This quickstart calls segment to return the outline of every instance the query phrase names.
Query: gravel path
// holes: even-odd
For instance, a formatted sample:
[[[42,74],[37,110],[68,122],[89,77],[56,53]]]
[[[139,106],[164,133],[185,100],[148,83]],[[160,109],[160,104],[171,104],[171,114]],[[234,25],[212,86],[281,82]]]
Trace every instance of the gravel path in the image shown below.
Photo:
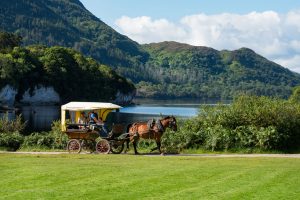
[[[164,154],[164,156],[184,156],[203,157],[207,157],[226,158],[232,158],[237,157],[248,158],[261,157],[280,158],[300,158],[300,154]],[[14,152],[0,151],[0,154],[23,154],[42,155],[51,155],[68,154],[68,152]],[[146,156],[160,156],[160,154],[141,154],[139,155]],[[83,154],[90,154],[88,153],[80,153]],[[127,154],[130,155],[135,155],[133,154]]]

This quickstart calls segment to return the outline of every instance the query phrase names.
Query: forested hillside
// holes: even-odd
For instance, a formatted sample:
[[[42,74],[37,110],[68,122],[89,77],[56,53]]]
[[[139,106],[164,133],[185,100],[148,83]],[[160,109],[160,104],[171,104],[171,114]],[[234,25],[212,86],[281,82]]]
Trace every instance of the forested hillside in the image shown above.
[[[18,90],[16,98],[17,102],[21,98],[25,91],[29,89],[32,91],[37,86],[52,86],[60,96],[63,101],[74,101],[83,100],[98,101],[102,100],[111,101],[115,99],[118,92],[125,94],[131,93],[135,90],[134,85],[130,83],[124,78],[120,76],[113,70],[107,66],[100,64],[93,59],[84,56],[73,49],[55,46],[54,47],[36,46],[21,47],[17,45],[21,42],[21,39],[11,34],[0,32],[0,88],[9,85]]]
[[[293,87],[300,84],[300,75],[292,72],[258,55],[250,49],[242,48],[235,51],[219,51],[206,47],[198,47],[172,42],[165,42],[154,44],[141,45],[118,33],[99,19],[86,10],[79,0],[41,0],[37,1],[27,0],[11,0],[7,1],[0,1],[0,30],[16,33],[23,37],[23,45],[38,44],[49,46],[59,45],[72,48],[95,59],[100,63],[110,66],[118,73],[135,83],[138,90],[138,96],[143,97],[170,98],[178,97],[182,98],[191,97],[206,99],[231,99],[236,95],[241,93],[285,97],[290,95]]]
[[[49,46],[59,45],[60,46],[71,47],[79,51],[96,59],[102,63],[116,67],[119,66],[131,67],[147,60],[147,54],[141,50],[139,44],[120,34],[90,13],[82,4],[79,0],[8,0],[0,1],[0,30],[17,33],[22,36],[24,45],[35,44],[41,44]]]
[[[151,55],[144,68],[145,71],[144,76],[146,81],[139,82],[138,86],[139,90],[139,95],[146,96],[190,97],[210,98],[219,99],[230,99],[236,95],[242,93],[271,96],[288,97],[291,92],[291,87],[300,84],[300,75],[285,68],[260,56],[250,49],[244,48],[234,51],[219,51],[206,47],[199,47],[173,42],[163,42],[144,45],[144,49]]]

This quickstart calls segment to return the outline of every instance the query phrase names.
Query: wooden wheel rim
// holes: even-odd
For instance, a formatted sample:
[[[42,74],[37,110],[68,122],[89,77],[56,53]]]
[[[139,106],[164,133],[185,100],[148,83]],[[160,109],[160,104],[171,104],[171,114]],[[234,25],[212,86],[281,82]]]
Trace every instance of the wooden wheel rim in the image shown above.
[[[96,152],[103,154],[105,154],[109,153],[110,149],[110,145],[108,141],[104,139],[100,140],[98,143],[97,141],[96,148]]]
[[[110,141],[110,148],[112,149],[110,149],[113,154],[119,154],[123,151],[124,147],[124,142],[116,141],[112,140],[114,141]]]
[[[81,146],[79,140],[75,139],[73,139],[69,141],[67,146],[69,153],[80,153],[81,149]]]

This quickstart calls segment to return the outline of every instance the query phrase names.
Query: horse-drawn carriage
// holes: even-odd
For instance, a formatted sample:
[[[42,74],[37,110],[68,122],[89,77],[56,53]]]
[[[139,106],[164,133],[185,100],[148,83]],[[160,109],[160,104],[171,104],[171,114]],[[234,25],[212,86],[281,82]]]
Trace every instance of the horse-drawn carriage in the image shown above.
[[[96,152],[101,153],[121,153],[123,150],[125,141],[127,145],[126,150],[127,152],[129,148],[129,141],[131,141],[134,147],[135,154],[138,154],[137,149],[137,143],[140,138],[148,139],[152,139],[156,141],[157,147],[151,150],[157,149],[161,154],[161,135],[165,132],[166,128],[170,128],[175,131],[177,130],[177,125],[175,117],[170,116],[154,121],[154,119],[151,123],[143,122],[138,122],[127,125],[117,124],[113,125],[111,130],[109,133],[105,132],[104,124],[99,124],[79,123],[80,119],[82,113],[90,115],[89,112],[92,111],[96,113],[103,121],[105,121],[109,113],[122,107],[111,103],[87,102],[71,102],[61,106],[61,117],[62,131],[66,133],[70,139],[68,142],[67,148],[70,153],[80,153],[82,149],[86,148],[92,144],[88,149],[95,149]]]
[[[112,130],[108,133],[104,133],[104,124],[89,124],[89,120],[87,116],[85,123],[81,119],[82,114],[89,116],[91,111],[95,112],[104,122],[110,112],[120,109],[121,107],[115,104],[110,103],[90,102],[71,102],[61,106],[61,119],[62,131],[68,135],[69,139],[67,146],[68,151],[71,153],[80,153],[84,149],[90,150],[94,150],[98,153],[103,153],[103,154],[111,152],[114,153],[121,153],[124,148],[124,143],[129,139],[124,136],[120,136],[125,132],[125,126],[121,124],[116,124],[112,126]]]

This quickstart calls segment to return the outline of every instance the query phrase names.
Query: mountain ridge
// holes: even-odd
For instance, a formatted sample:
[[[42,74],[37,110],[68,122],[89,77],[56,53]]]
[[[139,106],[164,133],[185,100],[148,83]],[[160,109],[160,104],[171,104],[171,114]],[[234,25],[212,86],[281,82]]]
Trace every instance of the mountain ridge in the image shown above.
[[[127,37],[118,33],[87,10],[79,0],[42,0],[38,1],[18,0],[13,0],[9,1],[0,1],[0,14],[1,20],[0,25],[0,29],[18,34],[23,37],[24,45],[35,44],[41,44],[49,46],[53,46],[57,45],[61,46],[70,47],[96,59],[102,63],[114,66],[124,65],[129,67],[133,62],[131,61],[141,62],[143,57],[147,57],[146,53],[140,50],[138,44]],[[122,59],[122,64],[118,61]]]
[[[0,1],[0,18],[0,29],[20,34],[24,39],[24,45],[40,43],[49,46],[59,45],[73,48],[87,56],[91,56],[101,63],[110,66],[123,76],[135,83],[140,97],[163,98],[203,98],[230,99],[241,93],[282,97],[286,98],[290,95],[293,87],[300,84],[300,75],[285,68],[257,54],[252,49],[242,48],[233,51],[223,50],[219,51],[209,47],[195,46],[169,41],[158,43],[145,44],[141,45],[114,30],[87,10],[79,0],[42,0],[38,1],[20,0],[12,0],[10,1]]]
[[[143,45],[144,49],[150,54],[150,58],[148,62],[149,66],[163,70],[160,75],[156,74],[155,77],[158,77],[163,74],[171,74],[167,80],[163,78],[160,82],[168,82],[169,85],[173,85],[174,90],[178,90],[177,82],[186,82],[182,87],[187,89],[179,96],[186,97],[187,90],[190,88],[195,97],[216,98],[231,98],[241,93],[264,95],[271,96],[277,96],[287,98],[291,92],[291,87],[299,84],[300,75],[269,60],[257,54],[253,50],[244,47],[233,51],[223,50],[219,51],[209,47],[195,46],[184,44],[172,41],[172,42],[151,43]],[[138,89],[145,88],[153,92],[154,84],[144,82],[138,85]],[[165,84],[161,84],[159,91],[167,91],[171,89]],[[184,75],[189,74],[184,81],[172,74],[177,74]],[[194,85],[199,91],[192,90],[190,85]],[[147,95],[147,91],[145,93],[141,95]]]

